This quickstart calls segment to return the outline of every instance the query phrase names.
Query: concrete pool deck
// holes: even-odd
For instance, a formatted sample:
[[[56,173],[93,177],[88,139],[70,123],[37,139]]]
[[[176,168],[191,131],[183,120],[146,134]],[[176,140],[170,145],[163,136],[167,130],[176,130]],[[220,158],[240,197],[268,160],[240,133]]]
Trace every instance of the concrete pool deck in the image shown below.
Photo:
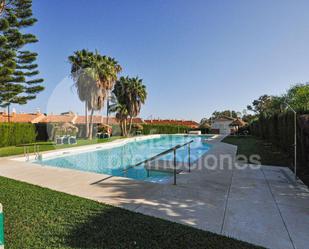
[[[0,158],[0,176],[11,178],[55,190],[109,204],[121,207],[137,212],[181,223],[228,236],[270,248],[287,249],[291,248],[304,249],[309,247],[309,189],[299,181],[294,184],[292,171],[284,167],[262,166],[259,170],[248,167],[238,168],[234,161],[237,150],[236,146],[223,143],[217,138],[208,142],[213,144],[212,149],[194,164],[191,173],[185,172],[177,176],[177,185],[167,184],[156,184],[124,178],[60,168],[36,165],[31,163],[13,160],[9,158]],[[203,167],[199,169],[194,168],[205,164],[206,157],[210,155],[213,159],[218,158],[223,154],[232,157],[232,162],[223,161],[223,169],[211,169]]]

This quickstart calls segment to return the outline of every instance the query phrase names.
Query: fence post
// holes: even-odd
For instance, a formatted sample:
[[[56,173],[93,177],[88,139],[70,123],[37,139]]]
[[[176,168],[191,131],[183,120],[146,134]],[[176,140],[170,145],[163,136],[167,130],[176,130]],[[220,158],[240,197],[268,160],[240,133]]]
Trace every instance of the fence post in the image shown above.
[[[174,185],[176,185],[176,149],[174,149]]]
[[[146,162],[147,174],[148,179],[150,176],[149,164],[147,163]]]
[[[0,249],[4,249],[4,217],[2,205],[0,202]]]

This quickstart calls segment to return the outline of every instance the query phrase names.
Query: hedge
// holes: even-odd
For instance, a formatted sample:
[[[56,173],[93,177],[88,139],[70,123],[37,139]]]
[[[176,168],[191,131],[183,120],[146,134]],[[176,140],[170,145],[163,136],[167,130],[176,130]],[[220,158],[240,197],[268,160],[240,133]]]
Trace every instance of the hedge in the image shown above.
[[[143,131],[142,131],[144,135],[153,134],[170,134],[183,133],[187,133],[189,129],[187,126],[170,125],[158,124],[143,124]]]
[[[39,141],[53,141],[58,134],[57,133],[57,127],[61,124],[57,123],[39,123],[35,125],[37,135],[36,140]],[[76,138],[86,138],[86,125],[84,124],[75,124],[78,130],[76,135],[74,132],[73,134],[67,133],[64,134],[66,135],[73,135],[78,137]],[[93,128],[93,136],[96,136],[98,128],[94,123]]]
[[[36,140],[36,132],[35,127],[33,124],[29,123],[0,123],[0,147],[11,146],[29,143],[35,142]]]
[[[274,144],[278,146],[282,149],[292,158],[294,157],[294,113],[290,112],[285,113],[277,114],[270,116],[260,116],[258,120],[255,121],[250,124],[250,132],[254,135],[270,141]],[[301,113],[297,115],[297,160],[298,168],[300,175],[309,175],[309,114]]]

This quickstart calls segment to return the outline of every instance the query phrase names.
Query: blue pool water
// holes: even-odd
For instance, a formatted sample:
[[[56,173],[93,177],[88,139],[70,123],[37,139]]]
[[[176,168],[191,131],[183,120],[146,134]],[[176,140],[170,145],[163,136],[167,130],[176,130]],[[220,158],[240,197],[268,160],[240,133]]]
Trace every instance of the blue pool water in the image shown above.
[[[191,140],[195,140],[191,145],[191,162],[197,160],[198,158],[209,150],[209,145],[205,143],[206,136],[197,136],[163,135],[159,138],[156,138],[138,141],[133,141],[121,146],[105,149],[84,152],[76,154],[61,156],[56,157],[39,161],[35,161],[35,163],[63,168],[67,168],[91,172],[101,173],[116,176],[121,176],[136,179],[156,182],[165,181],[170,178],[171,174],[170,173],[155,171],[150,171],[150,176],[149,178],[143,164],[137,167],[131,168],[124,172],[123,170],[129,167],[158,154],[177,145],[186,143]],[[188,148],[186,146],[177,150],[176,159],[179,162],[188,162]],[[173,160],[173,154],[171,153],[160,158],[160,160]]]

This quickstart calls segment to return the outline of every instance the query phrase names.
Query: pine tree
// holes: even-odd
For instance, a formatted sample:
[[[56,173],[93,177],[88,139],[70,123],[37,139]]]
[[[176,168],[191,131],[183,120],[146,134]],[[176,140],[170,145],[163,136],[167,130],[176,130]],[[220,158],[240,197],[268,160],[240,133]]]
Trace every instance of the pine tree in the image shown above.
[[[25,104],[30,100],[34,99],[38,93],[45,88],[41,85],[44,79],[36,78],[34,77],[40,73],[37,69],[38,66],[35,62],[38,54],[24,49],[27,44],[38,42],[37,41],[36,37],[32,34],[24,32],[24,29],[33,25],[38,21],[32,17],[32,0],[12,0],[4,4],[4,8],[1,13],[0,22],[0,105],[4,107],[8,107],[8,112],[11,104]]]

